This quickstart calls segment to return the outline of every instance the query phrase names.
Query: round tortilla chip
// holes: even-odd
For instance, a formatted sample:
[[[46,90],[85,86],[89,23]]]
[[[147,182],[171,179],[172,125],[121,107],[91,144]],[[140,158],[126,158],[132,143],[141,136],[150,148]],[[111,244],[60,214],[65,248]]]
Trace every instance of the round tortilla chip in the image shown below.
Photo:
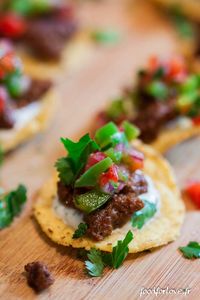
[[[75,239],[72,238],[74,231],[72,227],[68,226],[57,216],[52,208],[52,204],[56,196],[56,176],[49,181],[42,189],[38,195],[38,199],[34,207],[34,215],[43,230],[52,241],[65,246],[71,246],[75,248],[84,248],[88,250],[94,247],[103,251],[111,252],[114,245],[116,245],[117,241],[123,239],[128,231],[128,230],[132,230],[134,235],[134,239],[129,245],[129,252],[134,253],[166,244],[174,240],[178,237],[184,217],[184,206],[178,189],[176,185],[172,171],[168,163],[161,157],[159,153],[154,150],[150,147],[137,142],[137,146],[143,151],[146,157],[145,164],[145,168],[144,172],[152,178],[156,187],[159,191],[161,196],[161,203],[160,212],[140,230],[133,230],[130,221],[122,227],[114,230],[111,235],[100,242],[96,242],[86,237]]]
[[[76,35],[73,39],[66,43],[66,46],[62,53],[61,60],[57,62],[49,61],[44,61],[40,60],[29,54],[26,48],[19,49],[19,55],[24,63],[25,72],[33,77],[36,76],[36,78],[51,78],[55,79],[55,77],[63,71],[67,70],[70,72],[79,68],[90,55],[92,50],[92,44],[87,33],[88,32],[83,32]]]
[[[9,134],[2,134],[0,129],[0,144],[4,152],[7,152],[14,149],[22,143],[30,139],[35,135],[40,132],[46,129],[51,121],[54,114],[56,103],[56,93],[54,89],[50,89],[43,97],[42,99],[38,101],[40,104],[40,109],[36,116],[30,119],[30,121],[26,123],[26,125],[22,127],[18,128],[14,128],[7,130]]]
[[[171,130],[166,130],[162,131],[158,137],[151,145],[153,147],[158,151],[161,153],[165,153],[166,152],[171,148],[176,145],[188,139],[200,134],[200,126],[194,126],[190,128],[177,129]]]
[[[180,7],[182,13],[191,18],[197,21],[199,21],[200,19],[200,2],[197,0],[150,0],[152,1],[167,8],[178,7]]]

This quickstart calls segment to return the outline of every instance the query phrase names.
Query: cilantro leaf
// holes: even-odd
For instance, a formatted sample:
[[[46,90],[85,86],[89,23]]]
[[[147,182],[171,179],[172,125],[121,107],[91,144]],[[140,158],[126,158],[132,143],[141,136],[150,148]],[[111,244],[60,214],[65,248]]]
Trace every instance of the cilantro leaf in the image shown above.
[[[133,239],[133,233],[130,230],[126,235],[126,236],[123,241],[118,241],[116,246],[114,247],[113,248],[112,253],[105,253],[103,256],[103,258],[104,264],[114,268],[114,269],[118,269],[122,264],[128,254],[129,250],[128,246],[129,244]]]
[[[96,150],[99,150],[99,147],[94,140],[92,140],[89,136],[89,134],[85,134],[78,142],[74,142],[69,139],[66,139],[62,138],[61,140],[64,146],[68,153],[68,157],[61,158],[57,161],[55,165],[59,174],[59,177],[63,183],[68,185],[74,183],[75,180],[80,173],[80,172],[86,164],[89,154]]]
[[[91,37],[96,43],[105,44],[116,44],[120,41],[121,37],[119,33],[119,32],[112,30],[104,30],[106,31],[100,30],[96,30],[91,33]]]
[[[5,195],[1,196],[0,203],[0,229],[2,229],[10,225],[12,222],[15,216],[19,215],[26,200],[27,199],[26,190],[25,186],[21,185],[19,185],[17,189]]]
[[[185,258],[189,259],[196,258],[200,258],[200,244],[194,241],[190,242],[189,242],[187,246],[183,247],[180,247],[179,249],[183,254]]]
[[[73,239],[76,239],[81,237],[85,235],[87,228],[87,224],[83,223],[81,223],[78,225],[78,229],[74,232],[73,237]]]
[[[0,166],[2,166],[4,159],[4,151],[1,145],[0,146]]]
[[[96,277],[100,277],[102,275],[104,267],[104,263],[103,263],[101,251],[97,250],[93,248],[92,248],[87,255],[87,256],[89,260],[85,261],[85,265],[88,272],[90,276]]]
[[[70,164],[67,158],[65,157],[58,159],[55,165],[56,168],[59,174],[59,177],[61,181],[65,184],[69,185],[73,182],[74,176],[74,175],[71,168]]]
[[[156,205],[156,204],[150,202],[145,200],[143,200],[144,204],[144,208],[140,210],[135,212],[132,217],[131,222],[132,222],[132,226],[135,228],[141,229],[147,221],[153,217],[157,210]]]

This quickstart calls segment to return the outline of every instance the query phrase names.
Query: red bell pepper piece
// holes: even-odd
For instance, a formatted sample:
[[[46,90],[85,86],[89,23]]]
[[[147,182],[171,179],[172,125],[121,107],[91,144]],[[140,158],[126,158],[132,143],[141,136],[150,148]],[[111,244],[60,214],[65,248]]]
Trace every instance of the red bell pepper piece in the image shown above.
[[[108,170],[107,172],[103,173],[100,177],[100,186],[102,186],[106,185],[109,181],[118,182],[119,179],[117,170],[117,166],[113,164]]]
[[[106,156],[104,153],[100,152],[96,152],[91,154],[90,154],[86,165],[85,170],[87,170],[94,165],[107,157]]]
[[[26,24],[24,20],[20,17],[13,14],[8,14],[6,15],[1,17],[0,20],[0,32],[5,36],[11,38],[17,38],[23,35],[26,30]]]
[[[198,117],[194,117],[192,120],[192,121],[195,126],[200,126],[200,116],[196,116]]]
[[[191,184],[185,189],[186,193],[189,197],[199,209],[200,207],[200,182],[195,182]]]

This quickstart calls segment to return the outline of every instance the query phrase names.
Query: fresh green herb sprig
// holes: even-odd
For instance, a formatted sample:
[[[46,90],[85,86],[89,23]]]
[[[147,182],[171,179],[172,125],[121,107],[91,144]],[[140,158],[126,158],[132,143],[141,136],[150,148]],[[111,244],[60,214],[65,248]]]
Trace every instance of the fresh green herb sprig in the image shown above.
[[[12,191],[7,194],[3,195],[0,196],[0,229],[2,229],[10,225],[15,217],[19,215],[27,199],[27,193],[26,189],[24,185],[19,185],[17,189]]]
[[[157,205],[148,201],[144,200],[143,199],[144,204],[144,208],[140,210],[135,212],[132,217],[131,222],[132,222],[132,226],[135,228],[141,229],[145,224],[146,222],[152,218],[155,214],[157,210],[156,206]]]
[[[87,230],[87,224],[84,223],[80,223],[78,226],[77,230],[75,231],[73,235],[73,239],[77,239],[85,235]]]
[[[99,277],[103,274],[104,267],[108,266],[115,269],[118,269],[123,263],[128,254],[129,250],[128,246],[133,239],[133,235],[131,231],[128,231],[128,232],[123,240],[118,241],[116,246],[114,247],[113,248],[112,253],[104,253],[100,251],[93,248],[89,251],[88,255],[87,255],[89,260],[85,261],[85,265],[89,275],[95,277]]]
[[[200,258],[200,243],[194,241],[190,241],[192,242],[189,242],[187,246],[183,247],[180,247],[179,249],[183,254],[185,258],[190,259],[196,258]]]
[[[117,44],[121,40],[121,36],[120,33],[114,30],[95,30],[91,32],[91,36],[92,40],[93,40],[97,43],[102,44]]]

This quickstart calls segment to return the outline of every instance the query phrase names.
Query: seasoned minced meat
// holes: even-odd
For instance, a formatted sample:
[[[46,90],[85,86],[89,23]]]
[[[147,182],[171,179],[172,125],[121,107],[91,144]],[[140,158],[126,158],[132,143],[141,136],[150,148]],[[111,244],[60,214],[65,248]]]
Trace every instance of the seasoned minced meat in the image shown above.
[[[49,271],[46,265],[41,262],[37,261],[37,262],[28,263],[24,268],[27,273],[27,280],[28,284],[38,292],[40,292],[45,289],[47,288],[54,283],[54,279],[50,272]]]
[[[49,80],[31,79],[31,81],[30,85],[28,89],[20,98],[16,100],[16,103],[18,107],[22,107],[27,105],[31,103],[36,101],[40,101],[41,99],[50,88],[52,86],[52,82]]]
[[[57,191],[59,200],[65,205],[69,207],[74,207],[73,198],[73,192],[72,188],[68,187],[60,181],[57,184]]]
[[[144,206],[143,202],[138,198],[139,195],[147,191],[147,183],[143,175],[136,172],[132,175],[131,181],[129,181],[128,187],[125,187],[119,194],[115,194],[111,200],[103,207],[90,214],[85,216],[85,221],[88,226],[87,234],[93,239],[100,241],[111,234],[113,229],[123,226],[130,218],[134,212],[139,210],[143,208]],[[130,185],[132,181],[132,186]],[[136,185],[133,184],[136,183]]]
[[[75,21],[71,19],[68,20],[63,18],[59,18],[55,16],[45,16],[47,17],[42,16],[41,18],[37,18],[33,19],[28,22],[27,31],[24,37],[24,41],[26,45],[28,45],[35,55],[43,59],[48,60],[57,60],[60,58],[62,51],[66,44],[66,42],[72,35],[76,30],[77,26]]]

